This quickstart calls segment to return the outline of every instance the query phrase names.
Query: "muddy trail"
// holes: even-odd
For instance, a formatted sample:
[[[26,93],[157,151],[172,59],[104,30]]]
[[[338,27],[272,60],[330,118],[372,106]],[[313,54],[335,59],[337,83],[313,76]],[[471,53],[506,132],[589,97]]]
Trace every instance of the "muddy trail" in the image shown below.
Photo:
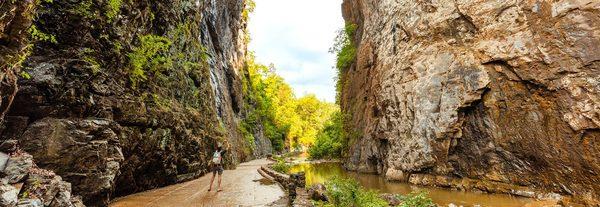
[[[285,206],[287,201],[281,199],[285,194],[282,188],[276,183],[271,182],[261,176],[257,171],[260,166],[268,163],[267,159],[260,159],[240,164],[235,170],[228,170],[224,171],[222,181],[223,192],[208,191],[210,181],[212,174],[210,173],[198,179],[183,183],[139,193],[116,199],[108,206],[113,207],[148,207],[171,206],[185,207],[200,206]],[[217,179],[212,187],[216,189]]]

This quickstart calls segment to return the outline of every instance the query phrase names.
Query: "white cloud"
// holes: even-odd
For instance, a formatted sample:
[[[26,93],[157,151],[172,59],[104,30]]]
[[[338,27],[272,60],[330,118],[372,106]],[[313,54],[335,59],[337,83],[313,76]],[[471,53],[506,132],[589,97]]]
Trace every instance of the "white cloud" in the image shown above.
[[[328,52],[338,29],[344,25],[341,13],[341,6],[342,0],[255,0],[257,6],[250,18],[249,29],[252,40],[249,48],[254,51],[258,61],[265,64],[273,63],[276,67],[278,72],[293,88],[298,97],[308,93],[313,93],[321,99],[331,102],[335,102],[335,85],[334,81],[335,71],[333,67],[336,57]]]

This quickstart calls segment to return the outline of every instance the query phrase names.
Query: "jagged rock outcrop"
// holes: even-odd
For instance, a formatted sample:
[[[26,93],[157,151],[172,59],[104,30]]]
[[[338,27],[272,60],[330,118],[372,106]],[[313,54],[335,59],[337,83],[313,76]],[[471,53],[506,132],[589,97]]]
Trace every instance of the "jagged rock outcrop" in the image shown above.
[[[96,206],[106,205],[111,198],[192,179],[207,172],[211,154],[218,142],[226,142],[229,147],[225,165],[232,167],[238,162],[270,153],[270,142],[259,133],[255,135],[257,143],[262,143],[253,152],[237,126],[247,113],[242,92],[242,77],[245,73],[244,64],[246,51],[245,20],[242,14],[245,4],[245,0],[223,0],[209,1],[187,0],[151,0],[133,1],[111,0],[43,1],[35,1],[35,10],[27,15],[35,16],[34,28],[27,31],[35,39],[31,54],[23,63],[24,76],[19,81],[19,90],[0,132],[0,142],[7,140],[18,140],[20,148],[32,154],[38,166],[53,171],[72,184],[73,192],[82,196],[85,204]],[[33,28],[28,25],[20,25],[25,28]]]
[[[18,89],[17,80],[21,70],[21,64],[29,51],[29,33],[25,32],[31,27],[33,16],[36,10],[35,1],[29,0],[27,1],[17,1],[3,2],[0,5],[0,89],[0,121],[2,121],[10,107]]]
[[[19,150],[16,140],[6,140],[2,139],[0,145],[0,206],[12,207],[17,206],[40,206],[63,207],[76,207],[83,206],[81,199],[71,194],[71,184],[62,180],[62,178],[53,172],[39,168],[35,164],[32,156]],[[0,123],[4,123],[4,118],[10,107],[18,89],[17,80],[21,73],[21,65],[31,50],[30,46],[31,40],[31,25],[39,2],[31,0],[23,1],[5,1],[0,4]],[[0,126],[0,132],[12,125],[4,125]]]
[[[0,153],[0,206],[12,207],[16,206],[21,207],[27,206],[76,207],[84,206],[80,198],[71,194],[71,184],[67,182],[63,181],[61,177],[50,171],[38,168],[35,164],[32,156],[19,150],[11,151],[10,154],[5,154],[4,146]]]
[[[341,100],[342,110],[349,115],[347,128],[358,129],[351,133],[352,145],[346,166],[354,170],[384,174],[390,179],[460,188],[477,188],[484,191],[495,191],[487,185],[450,185],[458,179],[465,178],[492,183],[509,184],[507,186],[526,187],[535,191],[573,195],[580,202],[597,203],[600,197],[600,80],[600,2],[591,0],[534,1],[530,0],[503,1],[499,0],[451,0],[433,1],[411,0],[406,1],[386,0],[345,0],[342,9],[346,22],[358,25],[358,31],[354,39],[358,47],[356,63],[345,73]],[[439,176],[431,182],[424,182],[425,175]]]

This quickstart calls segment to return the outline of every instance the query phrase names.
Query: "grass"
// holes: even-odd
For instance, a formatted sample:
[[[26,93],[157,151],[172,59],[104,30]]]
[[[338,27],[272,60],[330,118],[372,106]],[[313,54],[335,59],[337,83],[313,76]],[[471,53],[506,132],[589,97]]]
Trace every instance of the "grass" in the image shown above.
[[[280,173],[284,173],[284,174],[288,172],[291,167],[291,165],[286,163],[283,158],[275,157],[273,158],[278,161],[270,167],[272,168],[272,169]]]
[[[428,197],[428,193],[425,191],[421,191],[417,192],[411,192],[410,194],[404,195],[400,195],[399,198],[403,201],[400,206],[401,207],[434,207],[436,206],[433,202],[431,198]]]
[[[343,207],[351,206],[356,207],[385,207],[389,206],[387,202],[379,197],[378,191],[369,190],[365,189],[359,185],[357,181],[351,179],[347,179],[335,177],[325,183],[326,189],[326,194],[330,200],[326,203],[321,203],[320,206]]]
[[[316,206],[333,207],[386,207],[390,205],[383,199],[379,195],[377,191],[365,189],[356,181],[352,179],[346,179],[338,177],[334,177],[325,183],[326,190],[326,194],[329,200],[328,202],[315,202]],[[398,195],[398,199],[403,200],[399,207],[435,207],[435,205],[431,198],[429,198],[426,191],[419,191],[404,195]]]

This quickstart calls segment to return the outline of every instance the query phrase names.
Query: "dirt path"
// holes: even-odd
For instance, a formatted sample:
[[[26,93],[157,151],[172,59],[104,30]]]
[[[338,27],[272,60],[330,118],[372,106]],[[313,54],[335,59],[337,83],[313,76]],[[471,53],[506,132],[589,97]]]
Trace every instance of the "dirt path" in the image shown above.
[[[213,191],[207,192],[212,174],[210,173],[198,179],[191,181],[131,195],[117,199],[109,205],[112,207],[155,207],[172,206],[176,207],[217,206],[265,206],[281,198],[285,193],[278,184],[270,182],[262,177],[256,170],[262,165],[269,162],[265,159],[261,159],[240,164],[235,170],[226,170],[223,174],[222,184],[223,192],[217,192]],[[216,190],[217,180],[215,177],[215,182],[213,188]]]

